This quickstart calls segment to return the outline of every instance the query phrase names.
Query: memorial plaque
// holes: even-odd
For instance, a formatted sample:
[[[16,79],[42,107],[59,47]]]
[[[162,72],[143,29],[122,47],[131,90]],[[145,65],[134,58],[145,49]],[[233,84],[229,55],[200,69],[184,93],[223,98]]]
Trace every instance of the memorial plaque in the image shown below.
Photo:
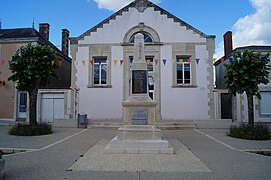
[[[147,93],[147,71],[145,70],[133,70],[132,73],[132,93],[135,94],[142,94]]]
[[[132,125],[146,125],[149,123],[147,122],[148,116],[148,110],[144,109],[135,109],[137,110],[133,110],[132,113]]]

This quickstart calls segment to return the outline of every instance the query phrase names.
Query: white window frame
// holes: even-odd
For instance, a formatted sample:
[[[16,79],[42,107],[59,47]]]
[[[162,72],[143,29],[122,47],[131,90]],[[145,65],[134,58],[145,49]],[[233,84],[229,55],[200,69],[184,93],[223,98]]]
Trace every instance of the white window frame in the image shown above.
[[[92,69],[93,75],[93,86],[107,86],[108,84],[108,69],[107,58],[105,57],[101,58],[94,58],[93,71]],[[102,84],[102,66],[105,65],[106,65],[106,83],[104,84]],[[99,83],[97,84],[95,84],[95,66],[99,65],[97,66],[99,66]],[[104,62],[99,63],[100,60]]]
[[[263,101],[263,97],[264,98],[262,94],[264,93],[268,93],[270,96],[271,98],[271,91],[262,91],[260,92],[262,96],[262,98],[259,103],[260,105],[259,115],[262,117],[271,117],[271,101],[270,103],[269,107],[270,105],[270,113],[264,113],[262,112],[263,108],[263,103],[262,105]]]
[[[179,85],[190,85],[188,86],[192,85],[192,76],[191,61],[190,64],[187,60],[188,58],[192,58],[190,56],[188,57],[177,56],[176,59],[176,84]],[[190,80],[189,78],[190,83],[185,83],[185,73],[184,69],[185,71],[185,66],[183,65],[188,64],[189,66]],[[182,79],[183,83],[178,83],[178,66],[182,66]],[[183,61],[181,65],[179,60],[182,59],[183,59]]]

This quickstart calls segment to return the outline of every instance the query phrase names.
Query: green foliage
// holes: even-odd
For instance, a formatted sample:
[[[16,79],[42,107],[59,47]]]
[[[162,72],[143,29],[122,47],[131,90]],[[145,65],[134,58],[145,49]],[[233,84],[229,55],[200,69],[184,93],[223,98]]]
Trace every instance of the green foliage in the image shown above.
[[[18,83],[16,88],[21,91],[25,91],[30,92],[36,87],[40,85],[46,85],[49,81],[51,77],[56,77],[55,70],[57,66],[57,60],[55,51],[48,46],[38,45],[27,44],[27,45],[21,47],[12,58],[10,65],[10,69],[13,75],[7,79]],[[52,61],[55,61],[54,65],[52,65]]]
[[[260,100],[261,98],[258,85],[262,83],[267,85],[269,82],[269,73],[270,69],[269,60],[269,53],[262,57],[261,52],[257,52],[246,50],[244,52],[236,51],[233,57],[233,60],[231,64],[225,64],[226,68],[225,75],[225,82],[231,94],[236,95],[237,93],[241,94],[245,92],[251,95],[256,95]]]
[[[247,124],[243,124],[238,127],[236,126],[232,126],[229,131],[228,134],[229,136],[242,139],[255,140],[269,140],[271,139],[271,135],[269,129],[267,125],[259,124],[253,127]]]
[[[48,124],[38,124],[34,126],[32,125],[21,124],[17,124],[17,125],[12,127],[9,129],[9,133],[10,135],[23,136],[35,136],[51,134],[52,132],[52,126]]]

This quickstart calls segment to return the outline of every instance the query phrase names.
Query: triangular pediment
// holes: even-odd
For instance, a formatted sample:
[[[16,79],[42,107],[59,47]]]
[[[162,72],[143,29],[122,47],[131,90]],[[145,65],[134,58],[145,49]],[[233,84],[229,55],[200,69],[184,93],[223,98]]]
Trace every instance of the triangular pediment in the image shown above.
[[[101,22],[84,33],[78,37],[71,38],[72,43],[74,41],[82,40],[85,36],[90,36],[92,32],[96,32],[98,28],[103,28],[105,24],[110,24],[108,23],[112,20],[116,20],[117,15],[118,16],[122,16],[123,13],[129,11],[129,8],[135,8],[140,12],[144,12],[146,8],[153,7],[154,9],[154,11],[159,11],[161,15],[166,15],[168,19],[173,19],[173,21],[178,23],[181,25],[179,26],[184,26],[189,30],[191,30],[196,34],[200,35],[201,37],[208,38],[215,38],[215,36],[213,35],[207,35],[199,30],[190,25],[177,17],[167,11],[155,4],[147,0],[135,0],[115,13],[110,16]]]

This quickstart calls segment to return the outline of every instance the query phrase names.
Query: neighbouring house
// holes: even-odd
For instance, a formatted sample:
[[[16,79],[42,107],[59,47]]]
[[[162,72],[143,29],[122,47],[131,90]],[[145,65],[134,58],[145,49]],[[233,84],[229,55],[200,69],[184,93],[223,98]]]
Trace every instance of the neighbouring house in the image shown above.
[[[0,29],[0,80],[4,82],[0,88],[0,120],[8,120],[12,121],[21,120],[28,120],[29,106],[29,99],[27,93],[19,91],[15,88],[16,84],[11,81],[6,81],[11,74],[9,67],[9,62],[12,58],[12,57],[20,47],[29,43],[36,44],[49,45],[56,52],[58,59],[62,62],[60,68],[56,70],[58,78],[53,80],[45,87],[40,87],[39,89],[37,103],[37,121],[42,122],[54,122],[55,119],[67,119],[73,117],[70,115],[73,115],[70,102],[72,93],[70,88],[71,84],[71,59],[68,55],[69,43],[69,32],[66,28],[62,30],[62,51],[61,51],[49,41],[49,29],[50,25],[46,23],[39,24],[39,32],[33,28],[4,29]]]
[[[215,80],[217,94],[216,92],[216,96],[218,108],[217,109],[217,114],[218,118],[225,119],[232,119],[237,122],[248,122],[248,116],[247,101],[246,94],[238,94],[235,96],[230,95],[227,88],[225,84],[224,74],[225,72],[225,68],[224,64],[229,63],[233,60],[233,54],[237,51],[243,51],[247,50],[256,51],[261,51],[263,56],[267,54],[267,53],[271,53],[271,46],[250,46],[238,47],[233,50],[232,37],[232,31],[227,31],[224,36],[224,50],[225,56],[220,58],[219,60],[215,62],[216,82]],[[269,85],[259,84],[260,94],[261,92],[262,99],[260,100],[254,97],[254,116],[255,122],[271,122],[271,83],[267,84]],[[270,81],[271,79],[271,72],[270,74]]]
[[[151,2],[146,0],[136,0],[77,37],[70,38],[72,61],[72,87],[77,90],[72,101],[76,106],[76,113],[86,113],[90,119],[98,121],[103,120],[121,120],[123,111],[122,102],[126,100],[131,92],[131,65],[134,55],[134,40],[135,34],[140,33],[144,34],[145,48],[145,56],[148,67],[148,89],[149,95],[153,100],[157,102],[156,113],[157,120],[208,120],[215,119],[215,114],[213,66],[213,58],[215,42],[215,36],[211,35],[207,35],[158,6]]]

